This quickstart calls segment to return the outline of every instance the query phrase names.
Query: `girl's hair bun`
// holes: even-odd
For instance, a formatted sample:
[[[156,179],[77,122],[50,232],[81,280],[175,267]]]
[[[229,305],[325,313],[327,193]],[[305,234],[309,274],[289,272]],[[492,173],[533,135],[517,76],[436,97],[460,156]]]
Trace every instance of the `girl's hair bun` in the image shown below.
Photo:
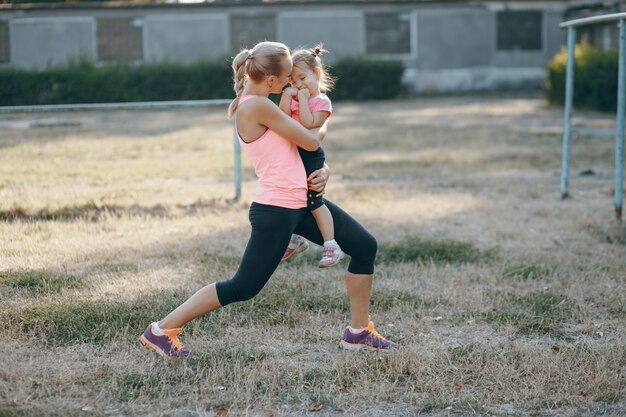
[[[317,45],[311,50],[311,52],[314,57],[318,57],[322,55],[323,52],[328,52],[324,49],[323,48],[323,44],[321,43]]]

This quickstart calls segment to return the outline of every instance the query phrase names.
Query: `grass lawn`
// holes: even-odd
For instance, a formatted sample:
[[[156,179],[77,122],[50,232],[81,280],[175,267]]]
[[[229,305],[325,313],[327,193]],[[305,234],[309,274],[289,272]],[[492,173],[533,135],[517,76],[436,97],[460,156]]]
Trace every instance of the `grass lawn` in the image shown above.
[[[317,269],[320,247],[280,266],[264,290],[251,301],[230,306],[188,324],[182,339],[195,355],[167,364],[140,346],[137,339],[147,324],[165,315],[203,285],[232,276],[250,234],[247,213],[257,183],[245,156],[242,200],[234,203],[232,126],[223,109],[131,112],[98,112],[0,116],[0,354],[0,416],[417,416],[626,416],[626,225],[613,220],[614,115],[575,111],[570,200],[559,200],[562,112],[535,96],[464,96],[389,102],[337,103],[324,146],[332,173],[326,196],[354,215],[379,239],[379,253],[370,313],[380,333],[401,344],[401,350],[389,354],[349,353],[337,348],[343,327],[348,324],[348,305],[343,276],[348,262],[327,270]]]

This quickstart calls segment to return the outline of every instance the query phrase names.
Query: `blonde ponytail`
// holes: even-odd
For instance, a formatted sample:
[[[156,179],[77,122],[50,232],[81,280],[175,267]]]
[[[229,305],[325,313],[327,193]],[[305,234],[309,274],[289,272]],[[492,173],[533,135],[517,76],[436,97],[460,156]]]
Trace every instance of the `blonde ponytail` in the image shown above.
[[[250,50],[244,49],[235,57],[232,64],[232,68],[234,73],[233,77],[234,85],[233,89],[234,89],[236,97],[231,103],[228,110],[228,117],[231,118],[238,106],[239,102],[239,98],[242,92],[245,85],[246,77],[246,64],[250,56]]]

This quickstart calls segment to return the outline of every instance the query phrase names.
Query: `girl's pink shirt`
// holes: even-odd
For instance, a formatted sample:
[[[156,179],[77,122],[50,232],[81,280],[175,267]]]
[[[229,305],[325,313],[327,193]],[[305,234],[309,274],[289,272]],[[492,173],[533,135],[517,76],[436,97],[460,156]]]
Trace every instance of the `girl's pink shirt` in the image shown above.
[[[270,205],[293,209],[303,208],[307,206],[307,176],[296,144],[282,137],[268,128],[264,134],[253,142],[247,143],[236,132],[242,147],[250,160],[259,179],[259,185],[253,201],[262,204]],[[254,97],[254,95],[244,95],[239,98],[239,105]]]
[[[332,112],[332,104],[329,98],[325,94],[321,93],[317,95],[308,99],[308,103],[311,114],[320,111],[325,111],[329,113],[329,117]],[[297,99],[292,98],[290,106],[291,114],[292,118],[301,123],[299,107],[299,103]]]

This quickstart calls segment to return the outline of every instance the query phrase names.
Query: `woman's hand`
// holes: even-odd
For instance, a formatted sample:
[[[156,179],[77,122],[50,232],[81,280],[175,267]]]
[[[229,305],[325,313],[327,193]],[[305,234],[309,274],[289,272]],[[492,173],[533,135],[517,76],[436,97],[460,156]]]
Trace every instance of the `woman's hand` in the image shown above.
[[[323,164],[325,166],[311,173],[307,179],[310,189],[318,192],[317,196],[323,196],[325,192],[325,188],[330,175],[330,170],[327,164]]]

